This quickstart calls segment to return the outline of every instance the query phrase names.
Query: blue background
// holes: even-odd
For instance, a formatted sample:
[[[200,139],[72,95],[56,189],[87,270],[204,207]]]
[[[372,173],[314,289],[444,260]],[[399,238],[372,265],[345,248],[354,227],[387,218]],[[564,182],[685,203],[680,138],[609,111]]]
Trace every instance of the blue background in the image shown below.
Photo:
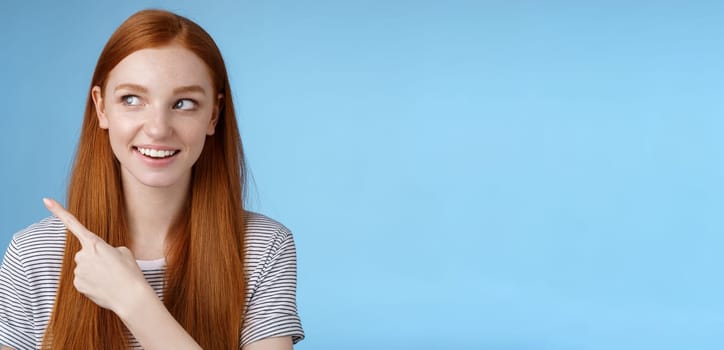
[[[295,232],[299,265],[298,303],[307,337],[296,349],[724,349],[723,214],[724,4],[712,1],[601,2],[481,1],[270,1],[198,2],[142,1],[96,3],[4,1],[0,3],[0,62],[2,107],[0,149],[0,249],[4,249],[14,232],[48,215],[41,202],[43,195],[63,199],[92,71],[106,39],[127,16],[144,7],[163,7],[196,20],[216,39],[227,61],[249,164],[255,179],[249,207],[282,221]]]

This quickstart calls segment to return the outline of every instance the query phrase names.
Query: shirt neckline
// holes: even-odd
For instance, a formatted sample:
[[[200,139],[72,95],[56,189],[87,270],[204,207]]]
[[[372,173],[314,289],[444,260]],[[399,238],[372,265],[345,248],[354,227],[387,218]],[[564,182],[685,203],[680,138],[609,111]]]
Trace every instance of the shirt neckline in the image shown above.
[[[166,261],[165,256],[161,258],[152,260],[136,260],[137,263],[141,270],[153,270],[162,269],[166,267]]]

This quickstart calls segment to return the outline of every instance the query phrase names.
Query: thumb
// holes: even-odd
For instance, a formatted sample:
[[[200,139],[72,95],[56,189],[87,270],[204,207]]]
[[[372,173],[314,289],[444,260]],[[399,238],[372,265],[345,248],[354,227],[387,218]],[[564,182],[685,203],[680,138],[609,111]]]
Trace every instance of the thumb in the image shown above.
[[[124,246],[118,246],[120,247],[116,247],[116,248],[120,253],[124,255],[135,259],[134,255],[130,249]]]

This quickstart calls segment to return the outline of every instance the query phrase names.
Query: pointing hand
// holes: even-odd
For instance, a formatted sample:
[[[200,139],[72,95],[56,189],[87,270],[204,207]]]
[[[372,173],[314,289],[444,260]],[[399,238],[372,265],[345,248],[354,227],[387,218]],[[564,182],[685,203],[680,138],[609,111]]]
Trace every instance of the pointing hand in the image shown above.
[[[76,267],[74,271],[74,285],[76,289],[101,307],[111,310],[118,314],[121,309],[129,307],[135,301],[134,297],[139,295],[139,291],[150,288],[137,264],[131,251],[125,247],[113,247],[89,230],[59,203],[54,200],[43,198],[46,207],[65,224],[66,228],[80,241],[82,248],[75,256]]]

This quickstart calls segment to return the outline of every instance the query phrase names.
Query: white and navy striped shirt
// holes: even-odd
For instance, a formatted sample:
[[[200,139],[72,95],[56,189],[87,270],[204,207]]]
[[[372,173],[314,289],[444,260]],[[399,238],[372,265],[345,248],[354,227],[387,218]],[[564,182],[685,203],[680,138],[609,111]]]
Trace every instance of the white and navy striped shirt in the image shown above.
[[[66,228],[60,220],[53,216],[30,226],[14,235],[0,266],[0,343],[18,350],[39,348],[54,305],[66,239]],[[247,279],[246,308],[243,328],[240,335],[240,346],[265,338],[275,336],[291,336],[294,344],[303,339],[304,335],[296,305],[296,250],[291,232],[281,224],[263,215],[250,212],[247,217],[246,256],[245,268]],[[162,299],[164,282],[165,259],[137,262],[158,297]],[[129,332],[129,343],[134,350],[142,348]]]

